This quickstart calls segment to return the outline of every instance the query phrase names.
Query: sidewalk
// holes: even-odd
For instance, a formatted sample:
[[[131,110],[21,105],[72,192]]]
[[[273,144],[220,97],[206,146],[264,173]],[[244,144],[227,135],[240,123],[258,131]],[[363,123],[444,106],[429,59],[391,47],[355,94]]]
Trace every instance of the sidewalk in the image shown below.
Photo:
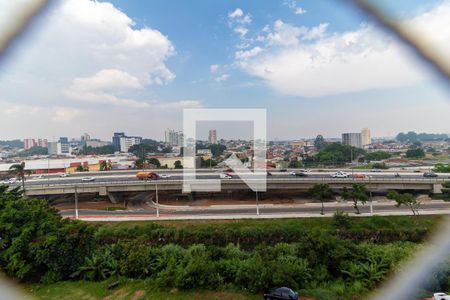
[[[80,220],[89,221],[114,222],[119,221],[152,221],[175,220],[224,220],[231,219],[229,220],[248,219],[272,219],[295,218],[326,218],[333,217],[334,213],[325,213],[323,216],[318,213],[289,213],[277,214],[263,213],[257,216],[255,208],[255,214],[235,214],[213,215],[179,215],[161,214],[158,218],[156,214],[142,215],[133,215],[111,216],[106,215],[88,216],[83,216],[79,217]],[[387,211],[372,214],[368,213],[362,213],[358,215],[351,213],[350,216],[360,217],[381,216],[389,216],[412,215],[412,212],[404,211]],[[450,209],[446,210],[440,210],[420,211],[420,215],[450,215]],[[74,218],[73,215],[67,218]]]

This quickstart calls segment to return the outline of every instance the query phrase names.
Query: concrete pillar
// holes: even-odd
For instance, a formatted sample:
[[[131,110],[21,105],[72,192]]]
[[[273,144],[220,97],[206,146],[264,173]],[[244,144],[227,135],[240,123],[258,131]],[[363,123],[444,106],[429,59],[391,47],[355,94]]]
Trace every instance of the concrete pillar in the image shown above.
[[[443,185],[441,184],[433,184],[433,194],[442,194]]]
[[[120,194],[111,193],[107,193],[107,195],[111,203],[116,204],[120,202],[121,196]]]
[[[106,186],[100,186],[99,189],[99,195],[102,196],[106,196],[108,195],[108,191]]]

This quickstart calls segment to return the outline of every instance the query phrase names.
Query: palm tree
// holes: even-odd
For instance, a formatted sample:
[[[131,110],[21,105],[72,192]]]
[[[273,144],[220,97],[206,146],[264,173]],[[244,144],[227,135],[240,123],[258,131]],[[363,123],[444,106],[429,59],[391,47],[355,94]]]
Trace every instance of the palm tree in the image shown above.
[[[15,164],[11,165],[9,169],[11,174],[21,179],[22,183],[22,188],[24,192],[25,190],[25,175],[30,173],[29,171],[25,170],[25,162],[23,162],[19,164]]]
[[[312,196],[317,199],[320,200],[321,204],[321,215],[324,215],[324,200],[326,199],[330,199],[332,196],[332,191],[329,185],[327,184],[315,184],[309,191]]]

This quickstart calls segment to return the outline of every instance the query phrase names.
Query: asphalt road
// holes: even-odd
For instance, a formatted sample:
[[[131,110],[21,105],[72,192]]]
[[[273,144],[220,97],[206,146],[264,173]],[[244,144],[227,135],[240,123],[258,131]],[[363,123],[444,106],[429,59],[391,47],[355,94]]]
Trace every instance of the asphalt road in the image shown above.
[[[35,177],[28,177],[26,180],[26,186],[41,185],[76,184],[92,183],[82,181],[83,177],[95,177],[95,183],[100,183],[129,182],[138,181],[135,175],[137,171],[127,171],[127,173],[110,173],[106,172],[91,174],[86,173],[82,174],[72,174],[67,177],[59,177],[59,175],[52,175],[39,179]],[[336,172],[316,172],[307,172],[308,176],[306,177],[297,177],[290,175],[290,172],[271,172],[272,176],[268,176],[268,178],[296,178],[300,179],[307,178],[328,178]],[[396,172],[370,172],[358,170],[353,172],[356,174],[364,174],[373,178],[394,179]],[[197,173],[197,179],[217,179],[222,172],[216,171],[202,170],[202,172]],[[159,172],[159,174],[170,174],[171,178],[162,180],[181,180],[183,177],[182,172],[166,171],[168,172]],[[424,178],[422,173],[411,173],[403,172],[401,174],[401,178],[409,179],[414,178]],[[450,174],[439,174],[438,178],[449,178]],[[346,170],[347,174],[351,175],[351,173]],[[21,184],[17,180],[16,185]]]
[[[165,215],[180,216],[190,215],[191,216],[200,216],[243,215],[256,214],[256,205],[253,209],[248,207],[242,208],[238,208],[231,206],[228,208],[207,208],[203,207],[196,209],[192,207],[188,210],[159,208],[160,213]],[[287,214],[315,214],[320,212],[320,205],[307,205],[295,206],[273,207],[259,207],[260,214],[272,215]],[[129,210],[119,211],[111,211],[84,209],[79,210],[79,216],[135,216],[156,215],[156,208],[150,208],[148,209]],[[373,208],[374,212],[389,212],[393,211],[398,212],[410,213],[409,208],[404,206],[397,207],[392,203],[374,204]],[[420,211],[450,210],[450,202],[430,202],[422,204]],[[347,206],[338,205],[332,206],[326,205],[324,209],[325,213],[333,213],[338,209],[350,213],[355,211],[349,202]],[[370,213],[370,207],[368,203],[365,205],[359,205],[361,213]],[[62,216],[73,216],[76,210],[73,209],[60,212]]]

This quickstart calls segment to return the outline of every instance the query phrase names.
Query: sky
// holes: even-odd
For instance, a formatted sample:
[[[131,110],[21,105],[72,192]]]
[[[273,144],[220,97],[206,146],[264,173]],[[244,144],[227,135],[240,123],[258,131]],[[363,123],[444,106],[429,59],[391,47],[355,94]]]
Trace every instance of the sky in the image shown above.
[[[450,90],[410,50],[387,33],[378,29],[367,16],[344,1],[272,0],[268,1],[204,0],[178,1],[156,0],[147,1],[115,0],[109,1],[61,0],[54,3],[13,46],[12,50],[0,60],[0,139],[49,138],[62,136],[77,137],[86,132],[94,138],[109,140],[115,131],[162,140],[166,127],[182,131],[182,111],[186,108],[265,108],[267,112],[267,131],[269,139],[297,139],[321,134],[327,137],[338,137],[344,132],[357,132],[367,126],[375,137],[391,137],[403,131],[450,133]],[[376,1],[450,64],[450,1],[384,0]],[[4,34],[22,8],[34,0],[0,0],[0,34]],[[250,126],[207,123],[200,127],[201,137],[206,138],[208,129],[217,128],[218,138],[248,138]]]

